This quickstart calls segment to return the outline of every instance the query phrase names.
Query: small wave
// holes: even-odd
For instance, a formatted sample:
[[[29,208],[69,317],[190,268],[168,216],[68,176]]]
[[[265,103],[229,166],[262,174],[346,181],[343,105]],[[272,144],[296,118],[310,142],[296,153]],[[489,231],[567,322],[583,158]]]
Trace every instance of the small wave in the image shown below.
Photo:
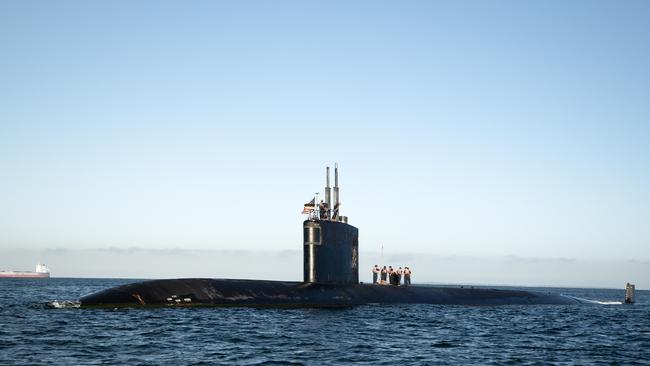
[[[433,344],[432,347],[439,348],[445,348],[454,347],[457,345],[455,345],[451,342],[443,340]]]
[[[44,305],[49,308],[55,309],[72,308],[79,308],[80,306],[80,302],[78,301],[58,300],[48,302]]]

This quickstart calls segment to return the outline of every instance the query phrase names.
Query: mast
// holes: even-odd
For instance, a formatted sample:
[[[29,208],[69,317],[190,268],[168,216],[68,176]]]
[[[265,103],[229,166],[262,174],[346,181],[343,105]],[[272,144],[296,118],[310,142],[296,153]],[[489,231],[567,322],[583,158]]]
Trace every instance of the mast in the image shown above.
[[[324,218],[326,219],[330,219],[331,218],[330,214],[331,214],[331,198],[330,177],[330,169],[328,165],[326,168],[326,179],[325,196],[326,210]]]
[[[338,165],[339,164],[335,163],[335,180],[334,184],[333,193],[334,207],[332,215],[332,220],[338,220],[339,212],[339,194],[338,173]]]

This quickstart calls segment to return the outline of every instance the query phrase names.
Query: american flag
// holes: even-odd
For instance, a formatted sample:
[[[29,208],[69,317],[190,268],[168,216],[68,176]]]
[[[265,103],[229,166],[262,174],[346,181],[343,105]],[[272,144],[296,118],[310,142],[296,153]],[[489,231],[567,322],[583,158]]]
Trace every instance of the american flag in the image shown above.
[[[302,214],[308,214],[315,210],[315,199],[314,197],[311,201],[305,204],[303,209]]]

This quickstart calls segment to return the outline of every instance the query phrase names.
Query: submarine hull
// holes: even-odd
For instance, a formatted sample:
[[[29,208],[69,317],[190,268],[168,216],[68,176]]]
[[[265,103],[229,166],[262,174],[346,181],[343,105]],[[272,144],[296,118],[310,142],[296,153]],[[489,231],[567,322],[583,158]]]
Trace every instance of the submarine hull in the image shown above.
[[[81,307],[93,308],[184,306],[237,307],[268,307],[289,308],[348,307],[367,304],[430,304],[487,306],[502,305],[520,305],[543,304],[566,305],[579,304],[577,300],[559,295],[532,291],[434,286],[400,286],[360,284],[333,284],[277,281],[197,278],[198,279],[176,279],[154,280],[124,285],[101,291],[81,298]]]
[[[208,279],[204,278],[155,280],[123,285],[80,298],[80,307],[199,306],[298,307],[346,307],[368,304],[416,304],[479,305],[576,304],[576,300],[558,295],[527,291],[495,289],[434,286],[403,286],[359,284],[359,229],[347,223],[349,218],[340,214],[338,167],[335,163],[334,204],[330,208],[329,189],[329,168],[326,169],[326,202],[318,203],[316,197],[304,205],[303,213],[309,214],[309,218],[303,222],[303,282],[227,279]]]

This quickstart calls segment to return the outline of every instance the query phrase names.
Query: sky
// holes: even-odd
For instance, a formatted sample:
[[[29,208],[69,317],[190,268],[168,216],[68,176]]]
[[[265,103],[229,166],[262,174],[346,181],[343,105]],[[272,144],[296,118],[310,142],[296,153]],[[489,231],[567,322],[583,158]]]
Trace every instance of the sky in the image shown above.
[[[650,289],[650,34],[650,3],[643,1],[453,1],[327,1],[159,2],[3,1],[0,8],[0,268],[27,269],[44,260],[55,275],[78,277],[171,277],[183,275],[235,276],[300,280],[301,207],[323,188],[325,166],[340,165],[342,211],[360,231],[362,278],[370,277],[371,261],[417,261],[423,281],[480,284],[615,286],[625,280]],[[452,257],[457,265],[440,264]]]

